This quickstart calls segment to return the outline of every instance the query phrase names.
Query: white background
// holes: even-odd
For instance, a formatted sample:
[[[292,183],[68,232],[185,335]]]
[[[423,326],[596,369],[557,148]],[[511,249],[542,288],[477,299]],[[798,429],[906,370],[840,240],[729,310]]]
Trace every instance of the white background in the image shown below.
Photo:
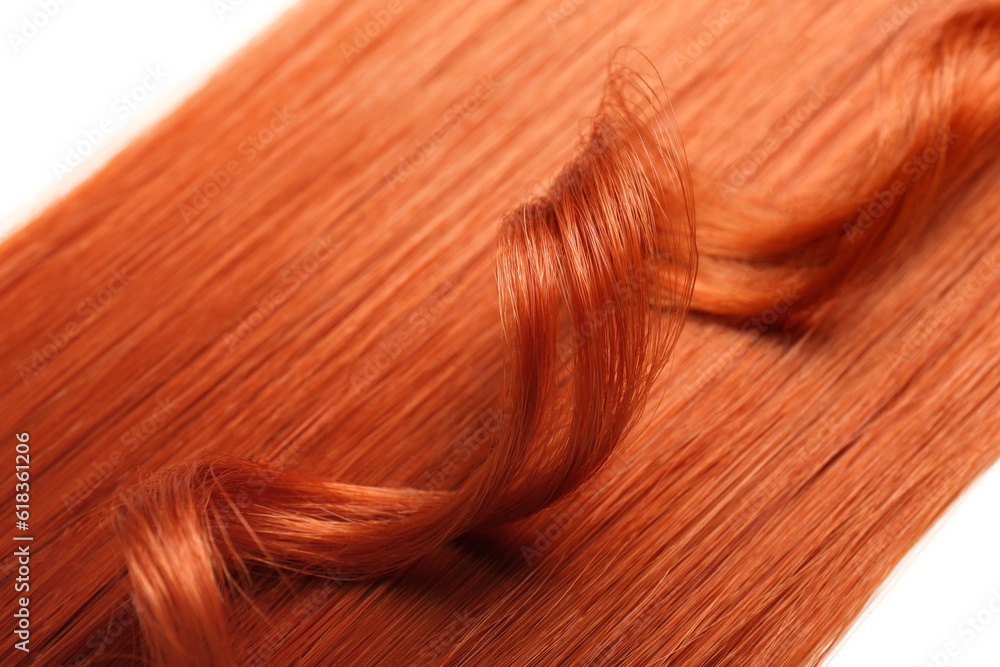
[[[95,167],[140,128],[165,113],[203,80],[213,67],[286,8],[293,0],[172,0],[168,2],[138,2],[130,0],[3,0],[0,10],[0,174],[0,238],[21,224],[58,192]],[[965,496],[948,519],[905,561],[829,663],[830,667],[996,667],[1000,666],[1000,465],[995,468]],[[24,36],[24,21],[40,14],[42,5],[58,6],[58,11],[16,48],[10,35]],[[96,143],[96,149],[67,175],[57,176],[79,142]],[[147,67],[161,73],[159,81],[149,76]]]

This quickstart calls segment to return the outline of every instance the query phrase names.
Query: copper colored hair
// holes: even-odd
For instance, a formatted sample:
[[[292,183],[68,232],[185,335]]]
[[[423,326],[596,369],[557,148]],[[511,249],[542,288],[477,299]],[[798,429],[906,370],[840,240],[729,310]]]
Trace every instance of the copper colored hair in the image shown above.
[[[38,664],[279,665],[803,665],[826,658],[895,565],[976,477],[1000,456],[1000,339],[993,330],[1000,314],[1000,190],[1000,5],[927,1],[907,12],[889,2],[736,0],[606,6],[578,2],[388,3],[305,1],[218,70],[206,85],[1,245],[3,433],[30,433],[33,544],[30,660]],[[353,35],[375,16],[382,33],[359,46]]]

